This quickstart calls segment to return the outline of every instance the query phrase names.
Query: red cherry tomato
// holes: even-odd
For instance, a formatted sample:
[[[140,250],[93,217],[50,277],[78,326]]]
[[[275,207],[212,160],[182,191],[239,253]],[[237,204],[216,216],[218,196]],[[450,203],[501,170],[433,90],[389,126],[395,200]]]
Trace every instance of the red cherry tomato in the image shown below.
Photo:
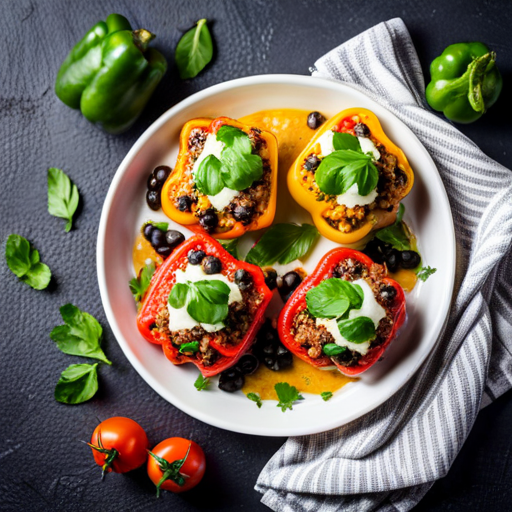
[[[113,471],[117,473],[124,473],[135,469],[144,464],[147,458],[147,451],[150,447],[146,433],[138,423],[128,418],[122,417],[114,417],[101,422],[94,431],[89,445],[92,449],[95,461],[98,465],[102,466],[103,474]]]
[[[196,486],[201,480],[204,474],[206,465],[205,456],[203,451],[199,445],[192,441],[177,437],[173,437],[165,440],[158,444],[149,454],[147,469],[150,478],[157,488],[157,498],[160,493],[160,489],[169,490],[176,493],[184,492]]]

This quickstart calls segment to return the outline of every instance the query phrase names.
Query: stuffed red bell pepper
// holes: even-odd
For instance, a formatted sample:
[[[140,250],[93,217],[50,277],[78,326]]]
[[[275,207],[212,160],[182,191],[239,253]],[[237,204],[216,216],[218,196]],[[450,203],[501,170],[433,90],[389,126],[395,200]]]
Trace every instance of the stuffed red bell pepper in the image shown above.
[[[387,277],[385,268],[375,263],[361,252],[345,248],[338,248],[327,253],[315,270],[296,290],[280,314],[278,325],[281,341],[296,355],[313,366],[322,367],[336,365],[341,372],[350,376],[355,376],[365,371],[378,361],[405,320],[405,299],[403,290],[398,283]]]
[[[162,345],[165,355],[175,365],[191,362],[197,366],[205,377],[216,375],[236,363],[252,344],[257,332],[264,320],[264,313],[273,293],[267,288],[261,269],[254,265],[239,261],[233,257],[217,242],[206,235],[196,235],[182,243],[156,271],[137,317],[138,328],[143,337],[150,342]]]

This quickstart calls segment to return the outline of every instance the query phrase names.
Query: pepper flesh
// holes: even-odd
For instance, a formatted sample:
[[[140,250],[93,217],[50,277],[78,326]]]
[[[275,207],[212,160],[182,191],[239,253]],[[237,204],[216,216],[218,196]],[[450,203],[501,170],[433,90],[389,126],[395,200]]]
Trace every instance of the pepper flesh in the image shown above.
[[[322,214],[331,207],[325,200],[319,201],[314,194],[301,185],[301,171],[303,163],[315,147],[319,138],[329,130],[339,131],[343,123],[350,121],[354,116],[358,116],[361,122],[368,126],[373,137],[385,146],[387,152],[396,156],[399,168],[407,175],[407,185],[402,198],[408,194],[414,184],[414,174],[403,151],[390,141],[384,132],[377,117],[370,110],[359,108],[352,108],[341,112],[327,121],[297,158],[288,172],[287,178],[288,188],[293,198],[311,214],[314,223],[322,235],[336,243],[348,245],[358,243],[373,230],[382,228],[393,223],[396,218],[396,212],[398,208],[398,201],[392,212],[380,209],[374,209],[367,215],[365,223],[361,227],[345,234],[329,224]]]
[[[435,110],[443,112],[447,119],[460,123],[471,123],[481,117],[485,111],[495,103],[502,89],[502,77],[495,63],[496,55],[485,44],[478,42],[471,43],[459,43],[448,46],[439,57],[432,62],[430,68],[431,80],[426,89],[426,99],[430,106]]]
[[[260,268],[254,265],[237,260],[232,256],[216,241],[208,236],[200,234],[192,237],[181,244],[164,262],[156,271],[144,299],[137,317],[137,324],[139,331],[147,341],[161,345],[166,356],[173,364],[178,365],[191,362],[196,365],[205,377],[213,376],[234,365],[238,360],[250,347],[255,339],[257,332],[264,321],[264,313],[272,297],[272,293],[266,285],[263,273]],[[229,269],[233,272],[238,269],[243,269],[251,275],[255,289],[263,296],[262,301],[255,314],[251,324],[242,340],[236,346],[222,346],[214,341],[210,341],[210,346],[217,350],[221,355],[211,366],[206,366],[195,358],[179,353],[179,349],[174,346],[168,336],[153,328],[157,314],[167,302],[168,298],[176,279],[175,273],[182,265],[191,250],[202,250],[208,255],[215,256],[221,260],[224,269]]]
[[[307,308],[306,301],[306,293],[331,276],[333,270],[339,262],[349,258],[358,261],[368,268],[375,263],[361,252],[346,248],[338,248],[330,251],[320,262],[313,273],[304,280],[291,297],[281,312],[278,322],[278,330],[280,338],[284,345],[297,356],[306,362],[317,367],[325,367],[330,366],[334,363],[342,373],[348,376],[356,376],[367,370],[380,359],[386,349],[395,337],[398,330],[405,321],[406,309],[404,292],[397,282],[387,277],[383,278],[382,282],[393,287],[396,291],[396,295],[391,306],[385,309],[391,312],[393,319],[393,325],[389,335],[384,343],[369,350],[358,362],[356,366],[343,366],[328,356],[324,355],[316,359],[310,357],[306,348],[296,341],[291,331],[296,314]]]
[[[201,128],[211,133],[217,133],[221,126],[226,125],[237,127],[246,133],[252,128],[228,117],[221,117],[213,120],[209,118],[200,118],[189,121],[183,126],[180,136],[179,152],[175,168],[166,181],[162,189],[161,196],[162,209],[169,218],[197,233],[207,233],[199,223],[199,219],[193,212],[181,212],[175,205],[176,198],[172,194],[173,189],[177,187],[182,180],[188,179],[185,175],[189,162],[188,145],[190,134],[195,128]],[[209,235],[219,239],[229,239],[241,237],[245,232],[261,229],[271,225],[275,216],[277,192],[277,139],[272,133],[262,130],[260,134],[267,144],[271,169],[270,188],[270,195],[267,207],[264,213],[257,217],[249,224],[245,225],[241,222],[237,221],[229,231],[209,233]]]
[[[117,14],[110,14],[105,22],[101,21],[92,27],[70,52],[59,69],[55,86],[57,96],[69,107],[80,110],[87,119],[111,133],[121,133],[131,127],[141,113],[167,69],[167,62],[161,53],[147,46],[155,36],[147,30],[143,29],[133,31],[127,19]]]

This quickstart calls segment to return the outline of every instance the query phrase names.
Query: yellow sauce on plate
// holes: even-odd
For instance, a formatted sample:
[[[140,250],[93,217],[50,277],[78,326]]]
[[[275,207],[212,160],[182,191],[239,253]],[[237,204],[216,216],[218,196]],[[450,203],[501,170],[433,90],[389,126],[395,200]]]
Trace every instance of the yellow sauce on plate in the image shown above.
[[[162,257],[158,255],[151,245],[140,232],[136,237],[132,252],[132,257],[133,265],[136,276],[138,276],[140,271],[146,264],[146,260],[150,259],[155,262],[156,266],[159,266],[163,261]]]

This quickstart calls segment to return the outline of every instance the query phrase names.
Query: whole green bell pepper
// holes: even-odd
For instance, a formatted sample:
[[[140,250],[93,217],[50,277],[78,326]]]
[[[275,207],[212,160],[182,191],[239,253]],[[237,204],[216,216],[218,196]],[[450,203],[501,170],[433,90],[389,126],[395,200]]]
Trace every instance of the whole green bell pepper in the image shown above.
[[[136,121],[167,69],[167,63],[162,54],[154,49],[148,49],[148,44],[155,36],[145,29],[132,31],[130,24],[126,18],[117,14],[110,14],[107,19],[94,25],[69,53],[58,72],[55,88],[57,96],[69,107],[80,110],[87,119],[111,133],[120,133],[128,129]]]
[[[502,89],[502,77],[495,64],[496,54],[490,51],[485,44],[478,42],[453,44],[447,47],[442,54],[433,61],[430,68],[431,80],[426,89],[426,99],[430,106],[437,111],[442,111],[447,118],[458,123],[470,123],[476,120],[490,107],[495,103]]]

